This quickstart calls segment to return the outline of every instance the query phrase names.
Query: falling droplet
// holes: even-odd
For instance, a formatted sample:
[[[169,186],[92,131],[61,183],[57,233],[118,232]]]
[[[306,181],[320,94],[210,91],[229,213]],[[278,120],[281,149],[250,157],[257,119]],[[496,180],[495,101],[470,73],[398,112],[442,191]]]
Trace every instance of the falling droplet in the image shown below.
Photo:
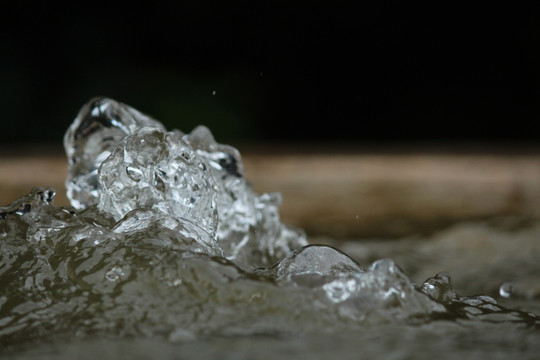
[[[214,95],[216,95],[216,91],[214,91],[216,90],[212,91],[212,95],[216,96]]]
[[[507,298],[509,298],[513,293],[513,287],[511,283],[506,283],[502,284],[499,290],[500,297],[501,296]]]

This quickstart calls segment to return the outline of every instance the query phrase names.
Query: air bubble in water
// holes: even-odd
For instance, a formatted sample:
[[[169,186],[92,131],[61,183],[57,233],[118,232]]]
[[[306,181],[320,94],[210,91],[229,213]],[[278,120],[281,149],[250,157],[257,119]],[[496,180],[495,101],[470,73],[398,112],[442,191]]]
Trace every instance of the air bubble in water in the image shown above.
[[[106,272],[105,277],[107,280],[115,282],[121,280],[121,279],[125,274],[124,270],[120,266],[114,265],[110,270]]]
[[[126,168],[126,172],[129,178],[130,178],[134,181],[139,182],[142,178],[143,174],[141,170],[137,168],[131,166],[127,166]]]

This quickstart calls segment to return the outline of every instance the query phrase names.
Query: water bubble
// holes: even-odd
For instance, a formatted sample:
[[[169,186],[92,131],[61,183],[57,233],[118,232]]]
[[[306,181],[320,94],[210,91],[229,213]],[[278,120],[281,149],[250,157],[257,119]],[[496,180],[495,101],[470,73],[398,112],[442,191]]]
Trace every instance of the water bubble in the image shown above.
[[[513,294],[514,288],[513,290],[513,285],[510,283],[505,283],[500,286],[499,291],[500,296],[507,298],[508,298]]]
[[[115,265],[106,273],[105,277],[107,280],[115,282],[116,281],[120,280],[125,274],[123,269],[122,268],[122,267]]]
[[[126,172],[129,178],[130,178],[134,181],[139,182],[141,179],[143,174],[141,170],[135,167],[129,166],[126,167]]]
[[[425,281],[420,290],[431,298],[443,303],[448,303],[455,299],[457,295],[454,290],[450,276],[446,272],[441,272],[430,278]]]

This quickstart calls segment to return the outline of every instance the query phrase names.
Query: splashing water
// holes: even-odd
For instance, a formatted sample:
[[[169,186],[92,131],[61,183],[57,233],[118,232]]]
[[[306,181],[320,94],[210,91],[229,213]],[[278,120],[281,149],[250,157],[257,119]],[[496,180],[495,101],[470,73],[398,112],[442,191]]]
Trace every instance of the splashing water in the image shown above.
[[[244,177],[241,155],[234,147],[216,143],[209,129],[201,125],[188,134],[176,130],[169,132],[158,122],[128,106],[105,98],[95,98],[83,107],[65,135],[64,143],[69,165],[66,187],[72,208],[58,208],[53,203],[55,189],[36,187],[31,193],[0,209],[0,342],[4,345],[23,343],[33,340],[62,339],[72,342],[109,336],[116,339],[142,338],[171,343],[206,339],[210,336],[270,335],[274,338],[350,334],[391,324],[412,327],[443,321],[517,325],[535,331],[540,323],[534,314],[504,308],[489,296],[462,297],[456,294],[448,274],[438,273],[419,286],[414,285],[392,259],[377,260],[365,269],[345,253],[330,246],[309,245],[302,230],[282,224],[279,217],[280,194],[256,194]],[[502,296],[511,296],[511,285],[504,285],[500,290]]]

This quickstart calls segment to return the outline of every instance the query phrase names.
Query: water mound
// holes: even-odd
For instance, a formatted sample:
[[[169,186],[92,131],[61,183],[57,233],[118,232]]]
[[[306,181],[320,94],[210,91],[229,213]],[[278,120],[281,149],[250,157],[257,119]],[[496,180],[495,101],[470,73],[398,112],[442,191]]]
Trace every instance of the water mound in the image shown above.
[[[73,339],[84,339],[92,336],[135,337],[158,337],[172,342],[220,336],[270,334],[281,336],[328,333],[337,334],[388,323],[423,324],[441,320],[511,322],[535,329],[540,323],[535,315],[506,309],[487,296],[463,297],[456,293],[447,274],[437,274],[420,286],[413,284],[394,261],[386,258],[376,261],[365,269],[346,254],[329,246],[309,245],[302,231],[281,223],[279,216],[280,194],[256,194],[244,177],[241,155],[234,147],[216,143],[209,129],[201,126],[186,134],[177,130],[169,132],[157,121],[125,105],[106,98],[96,98],[84,106],[66,133],[64,142],[69,163],[67,191],[72,207],[60,208],[53,204],[55,189],[37,187],[28,195],[0,209],[0,342],[6,344],[50,337]]]

